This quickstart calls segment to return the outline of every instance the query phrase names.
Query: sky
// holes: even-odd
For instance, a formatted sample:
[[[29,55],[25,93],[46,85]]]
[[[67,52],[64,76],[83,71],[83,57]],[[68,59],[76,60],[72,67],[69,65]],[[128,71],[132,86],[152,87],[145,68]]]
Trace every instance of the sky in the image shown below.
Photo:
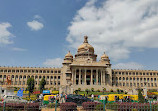
[[[87,35],[89,42],[94,48],[95,52],[98,56],[97,60],[99,61],[101,55],[105,52],[109,57],[111,61],[112,68],[119,69],[137,69],[154,70],[158,70],[158,0],[0,0],[0,66],[35,67],[62,67],[62,62],[69,49],[74,56],[77,52],[78,46],[82,44],[84,36]]]

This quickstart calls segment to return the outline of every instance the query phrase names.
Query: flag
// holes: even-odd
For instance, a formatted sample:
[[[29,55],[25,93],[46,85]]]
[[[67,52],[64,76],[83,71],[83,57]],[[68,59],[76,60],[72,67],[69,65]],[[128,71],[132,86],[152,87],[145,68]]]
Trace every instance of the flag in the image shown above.
[[[87,52],[89,52],[89,49],[87,49]]]
[[[22,97],[23,95],[23,90],[25,89],[22,88],[18,90],[17,95],[17,96]]]

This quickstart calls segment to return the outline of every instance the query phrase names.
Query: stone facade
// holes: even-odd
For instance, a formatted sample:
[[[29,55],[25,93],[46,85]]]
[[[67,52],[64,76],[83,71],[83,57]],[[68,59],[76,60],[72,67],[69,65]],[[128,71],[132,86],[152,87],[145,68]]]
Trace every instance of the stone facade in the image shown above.
[[[88,37],[86,36],[85,35],[83,44],[78,47],[77,55],[76,53],[74,57],[73,56],[69,51],[68,54],[66,54],[62,64],[63,64],[63,68],[48,68],[26,67],[0,67],[0,83],[2,87],[6,86],[7,82],[6,81],[7,76],[10,76],[11,80],[12,81],[11,86],[16,87],[21,87],[26,88],[27,86],[27,79],[31,77],[35,78],[35,88],[38,89],[39,84],[40,80],[44,77],[46,81],[46,86],[44,86],[48,89],[52,89],[67,88],[75,90],[79,88],[82,90],[94,88],[94,90],[103,90],[104,87],[108,90],[124,89],[128,90],[135,89],[140,87],[142,88],[153,89],[157,89],[158,81],[158,71],[150,70],[131,70],[111,69],[110,58],[104,53],[101,57],[99,61],[97,61],[97,56],[94,52],[94,48],[88,43]]]

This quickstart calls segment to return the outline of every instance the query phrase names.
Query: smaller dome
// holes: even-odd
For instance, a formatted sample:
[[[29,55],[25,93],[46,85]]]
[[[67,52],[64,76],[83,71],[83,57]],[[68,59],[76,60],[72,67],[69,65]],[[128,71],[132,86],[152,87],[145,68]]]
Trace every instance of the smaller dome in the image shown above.
[[[109,58],[105,53],[104,51],[104,53],[101,57],[101,59],[108,58]]]
[[[72,57],[73,59],[72,53],[71,55],[70,51],[65,55],[66,59],[68,57]]]

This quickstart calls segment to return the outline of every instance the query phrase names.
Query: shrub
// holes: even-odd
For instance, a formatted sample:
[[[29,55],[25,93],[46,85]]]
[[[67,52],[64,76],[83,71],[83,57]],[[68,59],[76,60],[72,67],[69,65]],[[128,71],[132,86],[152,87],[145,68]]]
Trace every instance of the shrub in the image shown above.
[[[118,104],[116,103],[107,103],[106,106],[107,109],[116,110],[118,109]]]
[[[120,91],[118,88],[117,90],[118,94]]]
[[[20,103],[6,103],[5,108],[6,111],[22,111],[20,110],[25,111],[23,110],[32,111],[39,111],[39,103],[26,103],[28,104]],[[4,104],[2,103],[0,103],[0,110],[2,110]]]
[[[83,109],[86,110],[94,110],[98,104],[99,104],[101,103],[93,102],[83,102],[82,105]]]
[[[88,95],[89,90],[87,89],[84,90],[87,92]]]
[[[103,111],[103,106],[104,108],[103,104],[98,104],[95,109],[98,111]]]
[[[110,92],[113,92],[113,89],[111,89]]]
[[[68,102],[64,103],[61,103],[60,106],[60,110],[63,111],[75,111],[76,110],[77,111],[77,104],[72,102]]]
[[[78,88],[78,91],[81,91],[81,88]]]
[[[100,92],[99,88],[97,91],[98,92]]]
[[[50,103],[46,106],[49,108],[55,108],[55,103]],[[58,108],[59,105],[60,104],[56,104]]]
[[[106,88],[103,88],[103,92],[107,91],[106,90]]]
[[[94,88],[91,88],[91,91],[94,92]]]

